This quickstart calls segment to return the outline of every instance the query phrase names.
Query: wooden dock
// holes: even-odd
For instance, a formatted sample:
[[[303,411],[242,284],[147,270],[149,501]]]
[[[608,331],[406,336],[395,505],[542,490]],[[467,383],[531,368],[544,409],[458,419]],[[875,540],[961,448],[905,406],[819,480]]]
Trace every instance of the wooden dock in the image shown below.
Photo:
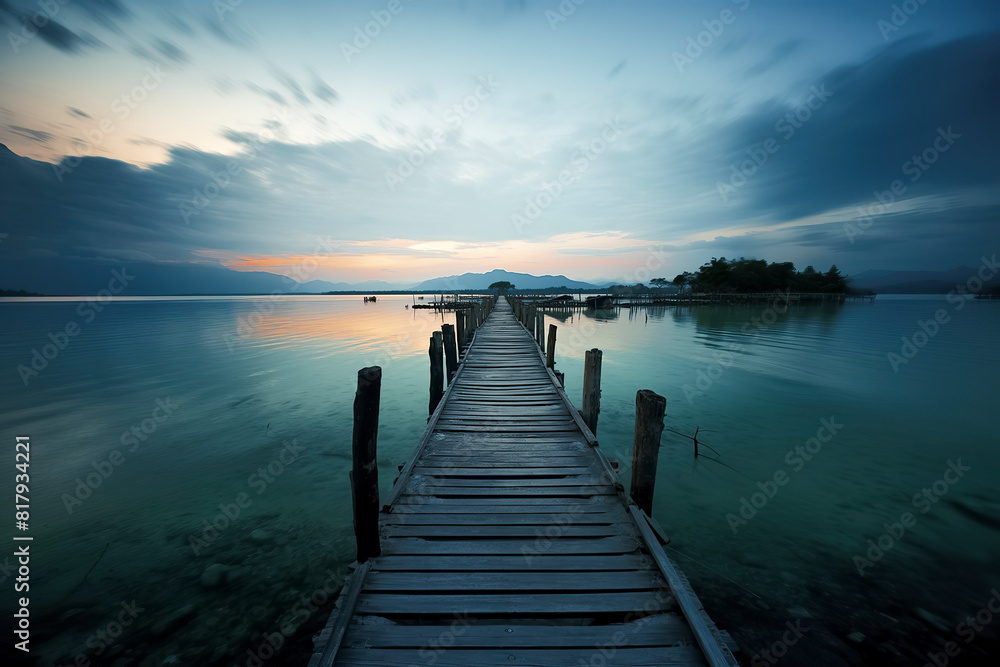
[[[344,665],[736,665],[727,634],[714,627],[685,578],[664,553],[657,528],[624,492],[613,467],[546,364],[532,336],[517,320],[503,298],[475,334],[458,369],[409,461],[403,467],[379,515],[380,554],[359,565],[349,578],[325,629],[317,637],[310,667]]]

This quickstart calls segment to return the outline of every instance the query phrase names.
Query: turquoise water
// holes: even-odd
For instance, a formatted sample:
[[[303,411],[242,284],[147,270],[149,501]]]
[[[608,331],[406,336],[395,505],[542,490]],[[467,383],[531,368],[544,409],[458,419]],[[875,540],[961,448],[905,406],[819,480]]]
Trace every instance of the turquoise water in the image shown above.
[[[92,315],[72,299],[2,300],[0,428],[9,444],[19,434],[31,436],[30,497],[32,653],[42,664],[68,663],[77,655],[201,664],[247,664],[250,654],[268,655],[267,636],[286,645],[274,665],[306,652],[354,551],[348,480],[352,404],[358,368],[383,366],[379,459],[383,494],[417,441],[427,417],[427,338],[449,315],[404,308],[410,297],[383,297],[374,305],[357,298],[294,296],[276,301],[246,297],[116,299]],[[999,303],[969,301],[960,311],[942,297],[879,297],[874,304],[805,305],[769,312],[766,306],[677,308],[549,314],[559,328],[557,359],[572,400],[580,401],[584,351],[603,349],[603,398],[597,437],[628,483],[635,390],[649,388],[667,397],[666,428],[700,436],[703,456],[695,461],[690,440],[665,432],[659,462],[654,514],[672,539],[670,552],[691,580],[714,620],[735,635],[747,664],[781,639],[788,621],[808,629],[781,660],[787,664],[873,661],[915,665],[956,640],[968,665],[997,650],[998,622],[982,624],[968,643],[959,623],[985,606],[1000,583],[1000,507],[995,490],[1000,471],[994,415]],[[887,353],[902,355],[900,336],[914,337],[939,308],[950,317],[894,370]],[[869,559],[864,552],[909,511],[912,518]],[[13,456],[1,488],[13,497]],[[37,375],[19,373],[18,366],[30,367],[35,349]],[[70,321],[80,332],[62,338]]]

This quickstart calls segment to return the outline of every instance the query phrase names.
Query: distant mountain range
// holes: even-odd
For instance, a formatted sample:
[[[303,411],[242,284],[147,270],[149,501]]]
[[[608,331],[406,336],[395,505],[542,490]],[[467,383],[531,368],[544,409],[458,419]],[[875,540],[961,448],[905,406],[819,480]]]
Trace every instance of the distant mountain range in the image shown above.
[[[855,289],[869,289],[879,293],[894,294],[944,294],[955,288],[956,284],[964,284],[972,277],[977,275],[977,268],[964,266],[945,271],[904,271],[870,270],[849,277],[851,287]],[[1000,278],[995,276],[984,284],[989,287],[1000,285]]]
[[[486,273],[471,273],[442,277],[424,281],[412,288],[418,291],[445,291],[478,290],[488,289],[490,284],[501,281],[506,281],[514,284],[517,289],[540,289],[564,287],[570,289],[597,289],[598,286],[583,282],[572,280],[562,275],[551,275],[535,276],[530,274],[511,272],[500,269],[495,269]]]
[[[346,291],[407,291],[450,292],[487,289],[493,282],[508,281],[519,289],[540,290],[551,288],[598,290],[607,287],[607,283],[594,284],[570,279],[563,275],[535,275],[495,269],[485,273],[467,273],[430,279],[414,284],[368,281],[353,283],[316,280],[300,283],[273,273],[236,271],[212,265],[144,263],[132,262],[126,264],[127,285],[116,294],[140,295],[315,293]],[[108,288],[115,271],[122,271],[123,264],[52,258],[25,260],[13,258],[0,264],[0,288],[52,295],[94,295]],[[870,270],[850,277],[851,286],[856,289],[869,289],[882,293],[945,293],[977,274],[976,269],[962,266],[948,271],[906,271]],[[995,278],[987,287],[1000,285],[1000,279]]]

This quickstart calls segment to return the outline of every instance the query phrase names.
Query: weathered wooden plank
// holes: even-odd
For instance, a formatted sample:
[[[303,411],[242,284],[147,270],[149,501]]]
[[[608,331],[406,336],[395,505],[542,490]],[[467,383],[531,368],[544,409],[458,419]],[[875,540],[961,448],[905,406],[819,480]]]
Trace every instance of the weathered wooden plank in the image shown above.
[[[486,648],[507,647],[534,648],[566,648],[600,646],[671,646],[692,643],[693,637],[685,620],[676,611],[643,616],[630,622],[601,625],[524,625],[513,623],[494,625],[471,624],[462,619],[452,627],[449,648]],[[442,632],[442,625],[388,624],[372,616],[369,623],[352,625],[343,641],[344,647],[391,648],[421,648],[429,646]],[[359,621],[365,622],[370,617],[359,617]]]
[[[433,649],[426,647],[421,650],[405,649],[378,649],[344,648],[338,664],[362,667],[374,666],[385,667],[410,667],[423,664],[432,664],[436,667],[454,667],[512,665],[628,665],[637,667],[671,665],[679,667],[706,665],[696,647],[685,646],[671,647],[627,647],[610,649],[606,647],[594,646],[589,648],[543,649],[507,649],[491,650]],[[612,655],[606,658],[605,653]]]
[[[528,539],[548,538],[550,532],[560,538],[581,538],[612,537],[618,534],[616,527],[609,525],[579,525],[575,524],[542,526],[536,525],[422,525],[406,523],[383,526],[383,535],[388,538],[411,537],[433,538],[472,539],[508,537],[520,537]]]
[[[668,592],[652,590],[631,592],[607,591],[598,596],[590,593],[543,593],[423,594],[411,595],[391,593],[362,592],[356,609],[362,614],[402,616],[410,617],[429,616],[479,615],[491,617],[508,617],[532,614],[568,617],[623,614],[640,612],[645,613],[670,609],[675,602]]]
[[[364,591],[406,592],[423,591],[446,592],[500,591],[511,593],[519,591],[540,593],[553,591],[570,592],[632,591],[661,590],[666,589],[666,584],[658,570],[651,569],[643,571],[617,571],[595,572],[583,577],[577,572],[560,573],[516,572],[498,573],[494,572],[458,573],[441,572],[432,574],[417,572],[371,572],[365,580]]]
[[[415,475],[411,478],[411,484],[421,489],[426,489],[425,484],[435,488],[454,489],[464,488],[487,489],[503,489],[524,487],[530,484],[532,489],[536,491],[544,487],[565,487],[569,490],[578,491],[577,487],[584,486],[588,488],[603,484],[601,478],[579,470],[570,475],[551,477],[541,477],[535,478],[528,476],[513,479],[503,478],[470,478],[458,476],[443,476],[439,477]]]
[[[633,538],[622,536],[580,539],[574,538],[548,538],[543,535],[537,538],[486,539],[470,540],[428,539],[405,537],[384,539],[383,543],[384,554],[397,554],[426,555],[432,554],[451,555],[507,555],[511,554],[530,555],[535,553],[556,554],[576,554],[581,555],[631,553],[638,547],[637,541]]]
[[[378,567],[379,571],[443,571],[466,572],[497,571],[501,572],[538,571],[558,572],[563,571],[586,572],[644,569],[655,566],[651,558],[642,553],[600,554],[560,554],[548,552],[529,553],[527,559],[523,553],[500,555],[433,555],[403,554],[379,558]]]
[[[544,466],[513,468],[503,467],[468,467],[456,465],[442,466],[420,466],[414,468],[414,474],[434,477],[509,478],[536,478],[549,477],[553,478],[584,474],[588,471],[597,471],[597,465],[563,466]]]
[[[624,518],[624,513],[615,512],[581,513],[574,515],[554,513],[470,513],[466,514],[448,513],[429,513],[396,512],[384,515],[382,522],[384,526],[401,525],[445,525],[449,526],[526,525],[542,526],[571,524],[576,525],[597,525],[612,524]]]

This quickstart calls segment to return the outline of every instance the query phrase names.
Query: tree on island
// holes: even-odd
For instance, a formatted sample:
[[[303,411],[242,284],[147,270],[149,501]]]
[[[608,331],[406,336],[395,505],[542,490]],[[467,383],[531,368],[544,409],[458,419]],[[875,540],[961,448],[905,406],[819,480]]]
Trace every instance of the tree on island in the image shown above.
[[[685,286],[696,292],[723,292],[754,293],[789,290],[793,292],[828,293],[841,293],[847,291],[847,281],[834,264],[826,273],[817,272],[811,265],[799,273],[792,262],[772,263],[762,260],[741,258],[740,259],[713,258],[693,273],[686,272],[675,277],[672,283],[682,290]]]
[[[508,281],[498,281],[489,285],[488,289],[492,290],[494,289],[498,290],[498,294],[502,294],[510,290],[515,290],[515,285]]]

